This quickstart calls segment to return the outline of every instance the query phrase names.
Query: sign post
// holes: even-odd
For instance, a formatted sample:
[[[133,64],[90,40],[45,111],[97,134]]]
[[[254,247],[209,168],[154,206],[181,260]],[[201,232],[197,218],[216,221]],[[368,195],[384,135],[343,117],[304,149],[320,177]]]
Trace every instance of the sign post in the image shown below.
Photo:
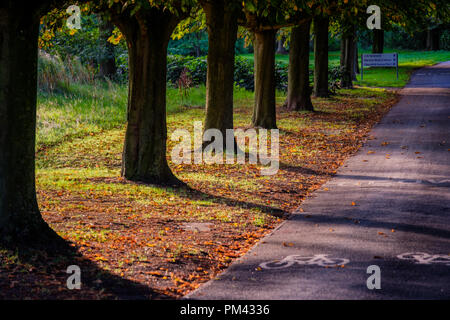
[[[363,79],[363,71],[364,66],[377,67],[396,67],[397,77],[397,81],[398,79],[398,53],[387,53],[385,54],[362,54],[361,59],[361,82]]]

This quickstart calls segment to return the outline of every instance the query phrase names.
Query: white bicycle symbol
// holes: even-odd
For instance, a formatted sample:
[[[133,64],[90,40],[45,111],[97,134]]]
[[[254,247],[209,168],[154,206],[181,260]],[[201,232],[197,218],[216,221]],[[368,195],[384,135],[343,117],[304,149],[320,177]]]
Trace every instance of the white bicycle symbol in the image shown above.
[[[281,260],[277,260],[261,263],[259,267],[266,269],[280,269],[287,268],[295,264],[302,265],[316,265],[324,267],[345,265],[345,264],[349,263],[349,259],[337,258],[328,258],[326,254],[316,254],[318,255],[310,256],[290,255]]]
[[[443,264],[449,266],[450,266],[450,257],[449,255],[441,254],[436,254],[432,255],[427,253],[421,252],[417,252],[415,253],[404,253],[397,256],[397,258],[405,260],[414,260],[416,264]]]

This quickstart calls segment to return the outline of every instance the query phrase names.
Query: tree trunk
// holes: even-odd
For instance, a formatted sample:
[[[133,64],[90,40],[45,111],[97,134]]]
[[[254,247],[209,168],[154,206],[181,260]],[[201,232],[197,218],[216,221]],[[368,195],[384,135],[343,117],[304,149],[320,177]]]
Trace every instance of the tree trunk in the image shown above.
[[[328,88],[328,35],[329,17],[315,17],[314,20],[314,56],[315,60],[314,77],[314,93],[316,97],[326,97],[329,95]]]
[[[114,25],[108,21],[103,18],[99,18],[99,27],[100,45],[104,47],[104,53],[99,59],[99,76],[107,78],[114,79],[117,70],[115,60],[115,48],[114,44],[110,43],[108,39],[111,35],[114,29]]]
[[[209,46],[207,59],[208,65],[206,87],[206,107],[205,130],[214,128],[221,131],[225,142],[226,134],[226,129],[233,129],[233,101],[234,79],[235,49],[235,45],[237,38],[238,23],[237,25],[238,10],[232,5],[227,5],[226,0],[219,1],[202,3],[207,21]]]
[[[344,33],[341,39],[341,66],[342,70],[341,87],[346,88],[352,88],[354,83],[352,83],[354,68],[354,28],[348,32]]]
[[[36,120],[37,70],[39,19],[38,12],[43,9],[42,1],[28,6],[10,2],[5,6],[0,4],[0,242],[8,244],[30,243],[34,244],[56,239],[57,235],[49,227],[42,218],[37,203],[35,187],[35,142]]]
[[[288,54],[288,52],[284,46],[285,39],[284,35],[280,40],[277,40],[277,47],[276,54],[284,54],[282,55]]]
[[[427,32],[427,41],[426,39],[427,45],[427,50],[431,50],[434,51],[439,50],[440,34],[440,30],[438,26],[437,28],[429,29]]]
[[[352,75],[352,79],[353,81],[357,81],[357,79],[356,74],[359,73],[358,58],[358,53],[357,38],[357,34],[355,31],[353,42],[353,57],[352,55],[353,61],[353,66],[352,71],[353,69]]]
[[[255,98],[255,103],[252,120],[252,126],[269,129],[276,129],[276,101],[275,72],[275,40],[276,30],[255,31],[254,50]]]
[[[294,111],[304,110],[313,111],[313,106],[311,100],[311,91],[309,81],[309,55],[310,21],[308,21],[299,26],[293,28],[291,32],[291,36],[289,58],[288,83],[288,89],[286,107],[290,110],[296,110]]]
[[[127,12],[117,17],[112,17],[126,38],[129,52],[129,84],[128,107],[128,118],[122,162],[122,175],[129,180],[158,184],[175,184],[179,182],[169,168],[166,157],[166,141],[167,137],[166,116],[166,84],[167,50],[168,42],[171,34],[179,21],[177,17],[168,11],[152,8],[142,12],[138,11],[135,15],[130,17]]]
[[[384,49],[384,30],[378,29],[374,29],[373,32],[373,38],[372,49],[372,53],[383,53]]]

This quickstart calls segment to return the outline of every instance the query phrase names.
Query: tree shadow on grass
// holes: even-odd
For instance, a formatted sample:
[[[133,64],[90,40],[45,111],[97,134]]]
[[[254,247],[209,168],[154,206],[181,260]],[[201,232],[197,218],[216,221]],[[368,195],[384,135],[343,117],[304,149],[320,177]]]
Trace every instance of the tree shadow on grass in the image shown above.
[[[74,299],[78,300],[111,299],[139,300],[146,299],[168,299],[173,297],[160,293],[145,285],[122,278],[103,269],[94,262],[82,256],[72,244],[56,237],[53,242],[46,244],[34,244],[29,246],[21,245],[0,245],[0,299],[11,300],[35,299],[40,300],[47,299],[51,300]],[[67,280],[73,273],[67,274],[67,268],[71,265],[76,265],[80,267],[81,273],[81,289],[68,290]]]
[[[287,171],[299,174],[307,175],[322,176],[332,176],[328,173],[323,171],[311,169],[306,167],[300,166],[295,166],[284,162],[280,162],[279,164],[279,168]]]
[[[238,200],[212,194],[195,189],[190,186],[186,184],[183,188],[175,189],[171,190],[179,196],[187,198],[191,200],[207,200],[213,202],[217,204],[225,204],[231,207],[238,207],[244,209],[257,209],[264,213],[276,217],[281,217],[285,215],[285,211],[275,207],[271,206],[263,205],[254,203],[247,201]]]

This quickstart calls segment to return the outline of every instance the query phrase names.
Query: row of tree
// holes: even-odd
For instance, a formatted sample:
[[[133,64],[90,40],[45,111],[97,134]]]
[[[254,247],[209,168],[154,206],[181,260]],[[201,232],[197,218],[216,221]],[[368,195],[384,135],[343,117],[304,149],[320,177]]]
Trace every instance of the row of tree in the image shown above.
[[[356,54],[355,29],[365,24],[368,1],[336,0],[165,0],[101,0],[96,1],[77,1],[90,11],[98,13],[118,27],[126,39],[129,57],[129,86],[127,124],[122,163],[122,175],[127,179],[150,183],[175,185],[180,183],[169,168],[166,157],[166,67],[168,42],[176,26],[185,19],[195,17],[200,9],[205,15],[209,42],[206,103],[205,129],[215,128],[223,132],[233,128],[233,102],[235,45],[239,26],[245,27],[253,38],[255,75],[255,99],[252,123],[255,128],[276,128],[275,79],[275,35],[280,28],[290,27],[289,81],[286,105],[290,110],[313,110],[308,74],[310,29],[313,24],[315,61],[313,93],[317,96],[328,96],[328,34],[330,22],[337,23],[342,34],[343,87],[351,87]],[[39,0],[25,4],[16,0],[3,0],[0,6],[0,240],[4,242],[44,239],[55,236],[41,217],[36,200],[35,179],[36,76],[39,26],[41,17],[53,8],[65,9],[73,1]],[[442,7],[437,10],[438,5],[449,6],[443,1],[418,0],[413,3],[399,0],[377,0],[369,4],[380,4],[385,20],[399,23],[415,21],[417,16],[431,18],[441,16]]]

